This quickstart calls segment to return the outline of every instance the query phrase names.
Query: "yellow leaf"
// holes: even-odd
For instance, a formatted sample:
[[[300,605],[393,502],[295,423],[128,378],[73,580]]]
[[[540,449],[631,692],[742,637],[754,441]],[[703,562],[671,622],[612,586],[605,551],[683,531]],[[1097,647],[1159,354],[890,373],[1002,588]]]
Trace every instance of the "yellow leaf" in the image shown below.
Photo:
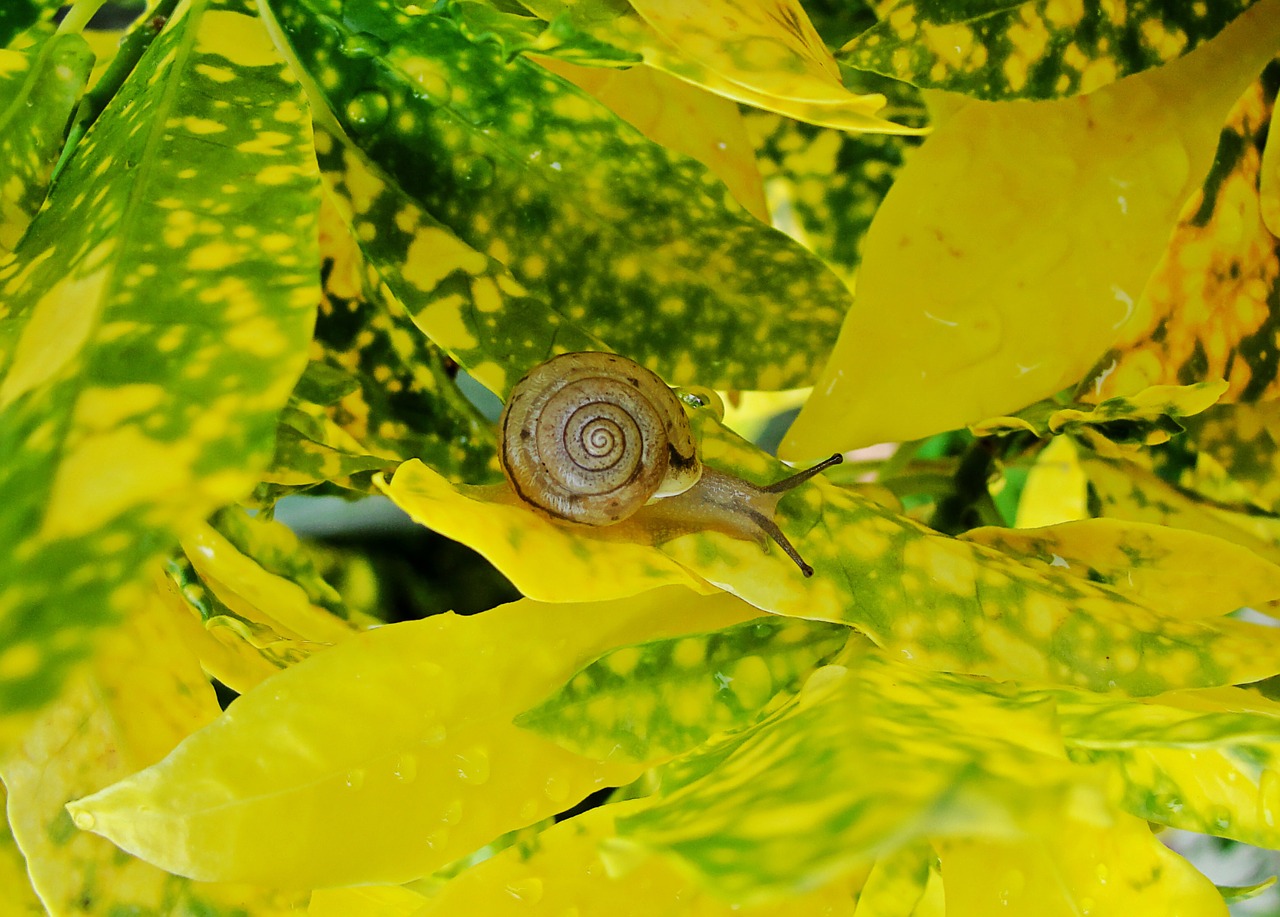
[[[1057,437],[1040,453],[1029,473],[1018,505],[1016,523],[1018,528],[1031,528],[1088,518],[1087,501],[1087,479],[1080,465],[1074,443],[1069,437]]]
[[[468,618],[449,614],[370,630],[282,671],[239,698],[215,722],[188,738],[163,761],[68,807],[80,824],[169,871],[209,881],[240,881],[308,888],[409,881],[437,870],[508,831],[555,815],[601,787],[628,784],[645,765],[599,763],[582,758],[512,724],[512,717],[549,694],[592,657],[615,646],[676,634],[711,630],[751,618],[756,612],[726,594],[704,598],[676,587],[609,604],[545,605],[525,600]]]
[[[786,458],[804,458],[881,442],[913,439],[1013,410],[1075,383],[1113,339],[1157,262],[1182,205],[1207,172],[1224,119],[1238,95],[1280,44],[1280,2],[1262,0],[1214,39],[1176,62],[1118,81],[1088,96],[1049,103],[963,103],[910,158],[877,214],[865,241],[856,297],[824,374],[779,451]]]
[[[1091,582],[1102,583],[1144,605],[1187,620],[1207,619],[1223,615],[1245,606],[1280,599],[1280,568],[1247,548],[1210,535],[1158,525],[1107,519],[1088,519],[1028,530],[985,527],[966,532],[961,539],[1005,552],[1034,567],[1059,569]]]
[[[1011,841],[984,840],[939,842],[945,888],[947,917],[988,917],[997,913],[1014,917],[1145,917],[1226,917],[1227,909],[1212,883],[1153,836],[1143,820],[1122,815],[1108,828],[1065,819],[1054,834]]]
[[[346,888],[318,890],[312,893],[306,917],[409,917],[419,912],[428,899],[418,892],[399,886],[361,886]]]
[[[736,200],[761,222],[771,223],[753,147],[736,103],[641,63],[626,70],[579,66],[552,58],[537,57],[538,63],[589,93],[652,140],[704,163],[729,189]]]

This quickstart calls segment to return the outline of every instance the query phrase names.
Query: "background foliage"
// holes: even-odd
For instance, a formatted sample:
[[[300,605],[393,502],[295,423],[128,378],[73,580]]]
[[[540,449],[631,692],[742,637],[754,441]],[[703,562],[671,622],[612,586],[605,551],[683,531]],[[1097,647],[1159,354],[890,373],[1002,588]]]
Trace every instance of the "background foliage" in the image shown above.
[[[1280,598],[1276,393],[1280,390],[1280,144],[1270,132],[1280,80],[1280,3],[914,2],[444,0],[423,6],[379,0],[163,0],[149,5],[11,0],[0,11],[0,640],[1,914],[856,914],[1220,914],[1266,887],[1216,887],[1156,835],[1169,827],[1280,849],[1280,633],[1263,618]],[[528,368],[568,350],[611,350],[644,362],[672,384],[722,390],[689,413],[706,464],[766,484],[795,462],[843,451],[853,460],[787,495],[777,520],[817,573],[806,581],[780,552],[705,531],[651,545],[555,527],[487,486],[499,481],[492,410]],[[403,510],[396,527],[303,537],[277,519],[320,498],[374,496]]]

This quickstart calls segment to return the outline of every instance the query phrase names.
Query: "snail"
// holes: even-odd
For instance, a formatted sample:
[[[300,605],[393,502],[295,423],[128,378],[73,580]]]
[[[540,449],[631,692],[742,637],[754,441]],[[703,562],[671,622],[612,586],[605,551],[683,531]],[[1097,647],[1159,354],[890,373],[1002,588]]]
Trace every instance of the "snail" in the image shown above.
[[[740,539],[757,541],[765,549],[770,538],[795,562],[806,578],[814,573],[772,518],[782,494],[843,459],[839,454],[771,485],[760,486],[701,465],[689,420],[679,397],[655,373],[626,358],[606,352],[565,353],[537,366],[516,384],[500,418],[501,464],[510,487],[520,501],[553,521],[592,526],[623,526],[659,541],[692,531],[711,529]]]

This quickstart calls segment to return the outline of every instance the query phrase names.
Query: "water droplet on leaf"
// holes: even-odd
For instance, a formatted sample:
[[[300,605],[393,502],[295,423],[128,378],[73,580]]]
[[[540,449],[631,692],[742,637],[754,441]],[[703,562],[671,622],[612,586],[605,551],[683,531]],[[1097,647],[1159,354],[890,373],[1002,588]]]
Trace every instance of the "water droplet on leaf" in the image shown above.
[[[361,32],[348,35],[344,40],[342,46],[342,53],[346,56],[353,59],[362,59],[382,56],[387,52],[388,46],[383,40],[371,34]]]
[[[495,166],[491,160],[483,156],[477,156],[463,162],[457,172],[459,185],[468,189],[479,190],[487,187],[492,184],[495,176]]]
[[[486,750],[480,747],[475,747],[465,752],[457,755],[458,766],[457,771],[459,776],[463,781],[472,785],[481,785],[488,781],[490,774],[490,759]]]
[[[363,769],[359,768],[355,768],[348,772],[345,779],[346,785],[352,789],[357,790],[363,786],[365,777],[365,773]]]
[[[360,93],[348,101],[345,109],[347,120],[351,129],[357,133],[369,133],[378,129],[387,119],[390,109],[390,104],[385,94],[374,89]]]
[[[536,878],[527,878],[510,883],[506,886],[506,890],[510,895],[527,904],[535,905],[542,899],[544,887],[543,880]]]
[[[412,782],[417,776],[418,764],[416,756],[407,753],[402,755],[397,759],[394,771],[394,776],[403,782],[408,783]]]

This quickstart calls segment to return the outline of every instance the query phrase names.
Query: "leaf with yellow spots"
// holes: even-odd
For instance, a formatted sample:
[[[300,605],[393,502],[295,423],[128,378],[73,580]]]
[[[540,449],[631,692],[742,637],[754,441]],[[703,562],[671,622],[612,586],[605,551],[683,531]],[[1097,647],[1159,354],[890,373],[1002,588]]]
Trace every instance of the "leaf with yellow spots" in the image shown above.
[[[88,651],[94,627],[131,607],[147,571],[175,537],[217,508],[249,493],[270,456],[277,417],[304,363],[318,293],[315,233],[319,184],[303,97],[258,19],[238,4],[197,0],[177,12],[64,167],[55,188],[16,251],[0,263],[0,492],[5,494],[0,520],[0,710],[18,712],[52,697],[69,666]]]
[[[1010,837],[1052,833],[1063,816],[1073,812],[1106,813],[1106,798],[1099,776],[1068,761],[1057,732],[1052,701],[984,680],[927,671],[892,662],[872,648],[839,657],[846,663],[818,670],[795,701],[748,732],[659,768],[660,789],[649,806],[617,819],[619,839],[661,853],[694,870],[706,886],[731,900],[747,902],[773,900],[856,872],[907,843],[950,837]]]
[[[710,634],[654,642],[613,650],[574,675],[559,691],[518,716],[515,721],[573,751],[597,759],[647,761],[689,751],[712,737],[750,725],[771,705],[796,693],[812,671],[840,650],[851,637],[849,627],[768,616]]]
[[[862,243],[875,212],[911,149],[918,143],[914,139],[861,133],[847,133],[761,113],[746,120],[755,140],[766,193],[779,225],[825,260],[850,283],[861,260]]]
[[[1280,567],[1242,546],[1210,535],[1153,524],[1098,518],[1028,530],[988,527],[973,529],[961,536],[962,540],[990,547],[1016,557],[1031,568],[1056,568],[1086,580],[1107,585],[1115,591],[1171,615],[1189,620],[1217,617],[1247,606],[1280,599]]]
[[[797,244],[745,214],[726,188],[700,164],[653,143],[587,94],[522,57],[508,61],[492,42],[472,42],[447,15],[384,0],[363,4],[359,19],[346,18],[341,0],[273,0],[271,5],[315,91],[349,138],[375,163],[387,188],[351,188],[361,244],[381,248],[374,264],[423,329],[435,318],[471,344],[465,350],[427,333],[478,378],[495,358],[509,384],[555,349],[578,349],[591,336],[680,382],[746,389],[788,388],[811,383],[816,368],[812,355],[828,350],[850,298],[847,289],[824,264]],[[564,319],[529,334],[539,315],[512,316],[530,296],[544,302],[538,313],[558,312]],[[348,41],[358,32],[376,37],[386,50],[375,55]],[[411,216],[395,198],[402,193],[429,219]],[[398,262],[413,269],[387,275],[383,264]],[[570,341],[561,337],[571,323],[581,332]],[[494,276],[491,258],[510,274]],[[418,255],[440,251],[430,262]]]
[[[558,687],[590,659],[616,646],[685,633],[699,633],[747,620],[756,612],[729,596],[699,597],[682,588],[656,590],[626,602],[545,605],[526,600],[466,618],[450,614],[368,630],[279,673],[238,698],[217,720],[182,743],[163,761],[70,806],[74,816],[120,846],[172,872],[210,881],[240,881],[294,887],[403,882],[429,874],[510,830],[555,815],[601,787],[625,784],[641,774],[642,765],[591,762],[512,724],[510,719]],[[324,813],[301,833],[299,819],[307,812]]]
[[[1152,385],[1173,385],[1220,377],[1230,382],[1224,400],[1250,402],[1280,395],[1280,345],[1276,344],[1280,323],[1280,242],[1263,220],[1261,164],[1280,82],[1280,60],[1273,60],[1239,98],[1222,128],[1216,156],[1201,189],[1188,201],[1162,259],[1115,341],[1080,385],[1081,396],[1091,400],[1127,394]]]
[[[174,745],[218,716],[218,704],[194,657],[184,649],[165,610],[143,600],[119,627],[106,630],[91,662],[66,681],[58,697],[41,712],[17,749],[0,758],[0,774],[8,790],[8,817],[36,890],[50,914],[201,914],[217,917],[286,915],[305,903],[305,893],[282,893],[263,888],[197,884],[123,853],[101,838],[79,831],[64,807],[67,802],[161,759]],[[10,904],[16,887],[4,885],[5,905]]]
[[[1227,382],[1220,380],[1182,385],[1156,385],[1130,396],[1117,396],[1098,404],[1074,403],[1068,407],[1054,400],[1039,402],[1011,416],[991,418],[969,426],[976,436],[989,436],[1021,431],[1031,432],[1040,437],[1078,432],[1085,427],[1118,444],[1160,445],[1184,430],[1182,419],[1200,413],[1214,404],[1227,388]]]
[[[1130,74],[1170,62],[1211,39],[1254,1],[1242,0],[1173,4],[1159,0],[1133,0],[1111,3],[1082,0],[977,0],[960,4],[946,0],[900,0],[889,7],[878,24],[850,40],[840,51],[841,60],[859,69],[869,70],[926,87],[957,92],[983,99],[1054,99],[1096,90]]]
[[[745,913],[742,905],[708,893],[688,876],[660,857],[648,857],[619,869],[613,857],[603,851],[615,837],[615,821],[644,806],[643,801],[629,801],[598,807],[547,829],[527,845],[508,848],[442,885],[413,917],[452,917],[459,914],[482,914],[488,917],[554,917],[573,914],[608,914],[617,917],[731,917]],[[760,910],[745,911],[759,917],[854,917],[861,875],[804,890],[791,899]]]
[[[509,58],[521,53],[551,56],[558,60],[577,64],[610,67],[627,66],[643,62],[642,55],[599,40],[573,25],[567,16],[557,16],[554,22],[548,23],[529,15],[499,8],[484,0],[453,0],[441,9],[455,19],[469,39],[479,42],[488,41],[500,43]]]
[[[1186,438],[1195,448],[1195,465],[1187,475],[1185,483],[1208,496],[1222,493],[1221,499],[1250,504],[1272,514],[1280,513],[1280,401],[1262,401],[1254,403],[1238,403],[1216,406],[1188,423]]]
[[[1232,688],[1170,693],[1140,704],[1075,692],[1057,694],[1061,730],[1072,758],[1082,763],[1099,765],[1115,775],[1123,789],[1123,804],[1131,813],[1152,822],[1271,848],[1280,847],[1280,706],[1254,692]]]
[[[30,60],[22,69],[6,58],[27,56],[17,52],[0,50],[0,230],[0,255],[12,251],[42,204],[54,168],[62,152],[67,127],[79,101],[95,57],[81,35],[55,35],[30,55]]]
[[[51,19],[63,4],[62,0],[7,0],[0,8],[0,48],[12,48],[15,39],[28,29],[42,21]]]
[[[1072,917],[1089,914],[1129,917],[1135,915],[1194,917],[1227,917],[1227,908],[1214,885],[1188,862],[1164,845],[1142,820],[1121,814],[1108,824],[1084,817],[1064,820],[1055,831],[1031,837],[948,840],[939,845],[942,872],[946,879],[946,917],[985,917],[997,913],[1044,917]]]
[[[1009,412],[1074,385],[1107,348],[1154,270],[1184,203],[1209,170],[1220,131],[1234,103],[1280,44],[1280,2],[1262,0],[1216,37],[1183,58],[1077,98],[1031,105],[961,100],[903,168],[866,234],[857,282],[859,294],[812,396],[779,450],[794,460],[886,441],[911,440]]]

